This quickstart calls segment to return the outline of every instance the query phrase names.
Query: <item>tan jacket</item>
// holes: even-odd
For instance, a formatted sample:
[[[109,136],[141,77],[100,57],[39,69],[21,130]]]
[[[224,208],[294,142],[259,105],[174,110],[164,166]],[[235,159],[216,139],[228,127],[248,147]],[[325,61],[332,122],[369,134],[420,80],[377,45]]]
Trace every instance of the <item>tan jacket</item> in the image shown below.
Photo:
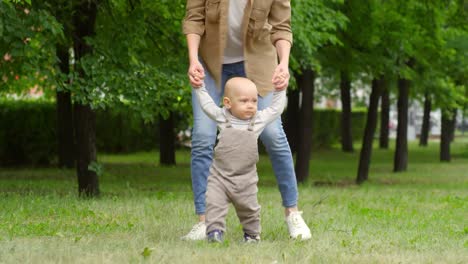
[[[253,81],[257,86],[259,94],[263,96],[273,90],[272,77],[275,69],[278,63],[276,50],[274,45],[277,40],[282,39],[289,41],[292,45],[292,33],[290,24],[291,12],[290,0],[247,0],[247,3],[242,24],[242,28],[244,43],[244,49],[245,69],[247,77]],[[229,0],[187,0],[186,11],[186,15],[183,24],[183,30],[184,34],[188,34],[193,33],[201,36],[199,53],[208,70],[220,87],[223,55],[228,31],[227,24]]]

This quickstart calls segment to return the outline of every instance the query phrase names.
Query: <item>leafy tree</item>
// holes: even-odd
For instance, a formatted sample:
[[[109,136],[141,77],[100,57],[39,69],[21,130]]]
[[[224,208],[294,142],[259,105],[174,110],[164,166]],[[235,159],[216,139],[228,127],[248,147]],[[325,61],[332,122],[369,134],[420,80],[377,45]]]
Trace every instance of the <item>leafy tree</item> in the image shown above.
[[[189,105],[190,90],[185,83],[185,56],[181,56],[185,50],[180,32],[180,25],[183,14],[183,6],[182,1],[164,1],[155,3],[154,1],[115,1],[102,3],[97,6],[99,14],[96,18],[95,36],[84,38],[85,43],[93,49],[84,56],[77,56],[76,67],[82,70],[82,75],[79,70],[72,73],[72,82],[69,87],[76,105],[87,105],[91,109],[101,107],[124,107],[136,112],[148,121],[153,121],[159,116],[166,118],[176,111],[187,109]],[[168,141],[174,143],[173,131]],[[174,126],[167,129],[173,130]]]
[[[292,48],[291,65],[294,75],[296,78],[298,90],[302,92],[302,101],[298,100],[299,93],[292,91],[296,97],[290,95],[290,103],[288,106],[288,117],[293,116],[298,116],[297,122],[288,121],[289,131],[297,131],[297,136],[289,134],[289,139],[297,138],[297,143],[291,145],[297,146],[296,167],[296,177],[299,182],[305,181],[308,177],[311,146],[313,101],[314,95],[314,83],[317,73],[320,69],[320,63],[317,54],[319,48],[330,43],[333,44],[340,43],[335,33],[339,28],[344,26],[346,19],[342,14],[333,8],[334,5],[339,5],[343,1],[313,1],[301,0],[292,2],[292,26],[294,34],[294,44]],[[297,104],[291,104],[291,101],[300,104],[300,108]],[[297,128],[291,129],[292,126]]]
[[[33,9],[25,3],[31,13],[44,15],[31,16],[31,20],[41,18],[37,23],[38,32],[46,33],[49,28],[51,32],[61,36],[60,40],[48,36],[38,41],[40,45],[34,50],[27,50],[31,57],[19,56],[23,62],[15,58],[17,51],[9,53],[6,61],[16,74],[23,67],[30,65],[42,71],[48,70],[61,78],[48,78],[51,82],[52,91],[68,93],[74,105],[75,115],[75,125],[78,147],[77,166],[80,194],[91,196],[99,194],[97,175],[103,171],[96,158],[94,122],[94,110],[98,108],[119,107],[138,113],[150,123],[160,118],[179,116],[178,112],[189,112],[190,100],[190,88],[185,83],[186,78],[185,74],[186,68],[184,40],[180,32],[181,22],[184,12],[184,1],[84,1],[62,2],[58,0],[53,3],[49,1],[33,3]],[[22,31],[9,26],[21,25],[22,30],[26,26],[21,19],[9,20],[2,15],[2,19],[10,35]],[[161,131],[168,132],[168,141],[174,145],[174,128],[172,124],[168,129],[162,127]],[[1,34],[5,49],[11,51],[11,36]],[[18,4],[1,3],[18,13]],[[38,58],[44,51],[44,63],[38,63]],[[16,18],[15,13],[9,13],[2,8],[11,18]],[[73,53],[69,57],[68,50],[73,45]],[[73,68],[68,67],[67,58],[72,62]],[[48,44],[49,49],[44,49],[43,44]],[[58,57],[58,68],[54,67]],[[61,35],[61,27],[66,34]],[[23,42],[22,35],[17,38]],[[29,68],[23,72],[31,72]],[[36,43],[34,38],[30,43]]]
[[[423,4],[416,1],[377,1],[378,5],[373,10],[373,22],[368,23],[374,28],[369,47],[369,55],[363,58],[371,58],[369,65],[373,68],[368,73],[378,77],[381,81],[373,81],[368,117],[359,166],[357,180],[358,184],[367,180],[372,146],[372,140],[375,127],[378,96],[374,95],[388,89],[380,86],[386,85],[387,81],[380,83],[391,76],[397,75],[398,93],[398,124],[396,148],[394,159],[394,171],[401,171],[406,169],[408,157],[407,146],[408,103],[410,95],[416,96],[422,91],[417,89],[430,76],[434,76],[434,72],[426,69],[437,68],[433,62],[444,52],[441,31],[448,15],[442,7],[442,1],[435,1]],[[385,135],[385,139],[381,137],[381,145],[385,146],[387,139]],[[385,106],[388,106],[388,95],[385,95]],[[386,126],[388,121],[380,123],[382,127]],[[387,114],[388,109],[381,109]],[[427,81],[424,87],[428,87]]]
[[[339,30],[337,35],[340,41],[339,45],[331,45],[323,49],[323,65],[332,76],[338,76],[339,80],[339,87],[342,106],[341,117],[341,145],[344,152],[354,152],[351,128],[351,111],[352,107],[351,94],[352,81],[358,79],[369,61],[365,57],[367,56],[369,43],[373,31],[371,18],[374,1],[367,1],[345,0],[343,4],[339,9],[349,20],[345,28]]]

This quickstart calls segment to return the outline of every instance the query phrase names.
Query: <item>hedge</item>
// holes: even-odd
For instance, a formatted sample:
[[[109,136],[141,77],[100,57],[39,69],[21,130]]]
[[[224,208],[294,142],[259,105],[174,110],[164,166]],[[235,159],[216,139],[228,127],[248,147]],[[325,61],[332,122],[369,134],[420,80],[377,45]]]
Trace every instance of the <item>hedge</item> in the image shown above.
[[[315,109],[313,115],[313,132],[312,134],[313,138],[312,142],[313,144],[313,148],[326,148],[331,146],[334,144],[339,143],[341,135],[340,134],[340,127],[341,111],[334,109]],[[352,136],[353,140],[361,140],[364,132],[366,118],[366,114],[367,114],[365,109],[358,109],[352,111]]]
[[[57,159],[57,136],[56,125],[57,117],[55,104],[51,102],[39,101],[8,101],[2,100],[0,104],[0,166],[35,165],[47,165],[55,163]],[[99,151],[108,153],[129,152],[154,149],[158,142],[158,133],[157,124],[145,124],[142,119],[129,112],[113,110],[97,110],[96,115],[96,144]]]
[[[56,122],[57,118],[55,104],[47,101],[20,101],[2,100],[0,104],[0,166],[33,165],[48,165],[56,163],[57,141]],[[109,153],[122,153],[156,149],[159,143],[159,135],[157,122],[152,124],[145,124],[141,118],[127,111],[109,110],[98,110],[96,116],[96,142],[98,151]],[[340,134],[340,111],[331,109],[317,109],[314,113],[314,127],[313,138],[314,148],[321,147],[328,147],[339,142]],[[352,120],[353,138],[359,141],[363,132],[366,115],[364,110],[353,112]],[[177,125],[181,127],[179,123],[187,121],[179,120]]]

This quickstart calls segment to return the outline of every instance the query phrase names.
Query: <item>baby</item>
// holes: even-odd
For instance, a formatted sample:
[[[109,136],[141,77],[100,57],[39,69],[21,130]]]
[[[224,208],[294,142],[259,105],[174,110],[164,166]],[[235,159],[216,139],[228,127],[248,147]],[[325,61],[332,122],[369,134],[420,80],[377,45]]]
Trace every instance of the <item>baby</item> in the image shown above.
[[[225,95],[223,99],[223,109],[216,104],[203,86],[199,88],[194,87],[201,106],[204,112],[217,123],[219,131],[218,142],[214,150],[214,157],[207,183],[206,200],[206,226],[207,238],[209,242],[223,242],[223,235],[226,230],[225,219],[228,212],[229,203],[233,204],[243,228],[245,242],[259,242],[261,230],[260,221],[260,206],[257,199],[257,186],[258,178],[256,166],[258,159],[257,139],[265,127],[280,115],[285,107],[286,99],[285,91],[274,91],[272,105],[262,111],[257,111],[257,102],[258,98],[256,85],[250,79],[239,77],[235,77],[228,80],[225,86]]]

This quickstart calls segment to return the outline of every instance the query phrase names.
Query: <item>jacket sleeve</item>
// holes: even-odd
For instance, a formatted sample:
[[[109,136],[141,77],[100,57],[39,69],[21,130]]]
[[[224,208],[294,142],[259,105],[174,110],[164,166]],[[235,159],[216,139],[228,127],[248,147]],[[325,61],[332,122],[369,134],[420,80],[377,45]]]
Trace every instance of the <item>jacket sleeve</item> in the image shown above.
[[[272,26],[271,34],[270,38],[273,45],[275,45],[276,41],[281,39],[289,41],[292,46],[293,40],[291,25],[291,7],[290,0],[274,0],[269,14],[269,22]]]
[[[205,30],[205,0],[187,0],[186,7],[186,13],[185,17],[183,21],[183,33],[188,34],[195,33],[193,34],[203,35]]]

